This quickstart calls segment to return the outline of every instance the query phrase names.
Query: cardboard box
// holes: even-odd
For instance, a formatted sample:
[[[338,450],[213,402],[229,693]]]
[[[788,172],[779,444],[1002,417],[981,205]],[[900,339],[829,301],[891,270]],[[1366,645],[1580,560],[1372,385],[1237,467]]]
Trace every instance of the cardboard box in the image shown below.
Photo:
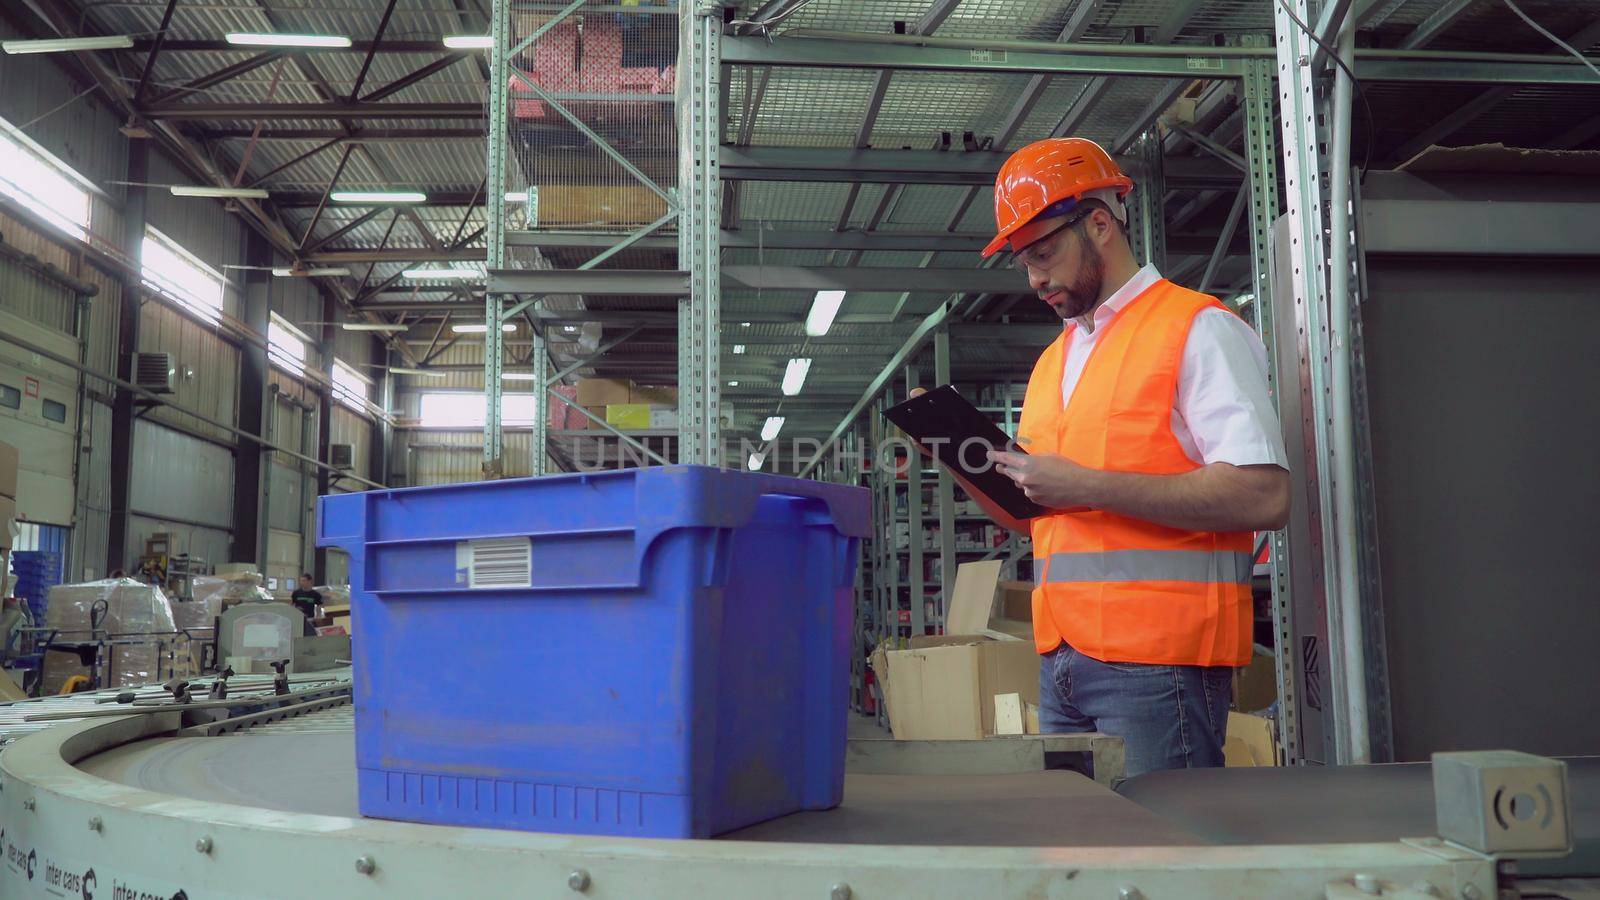
[[[633,403],[677,408],[679,402],[678,389],[674,386],[645,386],[633,385],[630,391],[630,397],[628,402]]]
[[[582,416],[568,404],[552,396],[548,402],[548,427],[556,431],[581,427],[578,423]],[[577,385],[557,385],[550,389],[555,394],[576,402],[578,389]]]
[[[19,452],[16,447],[0,441],[0,496],[16,499],[17,493],[19,463]]]
[[[1273,734],[1273,721],[1267,718],[1233,712],[1229,712],[1226,741],[1224,747],[1225,767],[1258,767],[1278,765],[1278,746]]]
[[[574,416],[573,424],[569,427],[580,430],[601,430],[594,420],[574,411],[571,416]],[[600,421],[606,421],[606,406],[583,405],[584,409]]]
[[[679,411],[676,407],[660,406],[651,406],[649,415],[650,419],[650,428],[657,429],[677,428],[680,423]]]
[[[996,694],[1017,694],[1024,704],[1038,704],[1039,657],[1032,641],[1027,639],[1031,627],[1025,623],[1008,623],[992,615],[1001,562],[989,561],[959,565],[947,617],[947,635],[910,637],[906,649],[885,652],[875,670],[882,685],[894,738],[903,740],[980,739],[994,731]],[[1021,626],[1022,634],[1011,634],[994,626]]]
[[[997,694],[994,699],[995,709],[994,735],[1040,735],[1039,714],[1039,705],[1025,701],[1018,693]]]
[[[578,227],[604,225],[639,226],[656,220],[666,212],[666,201],[653,191],[639,184],[597,185],[542,184],[537,186],[536,223],[538,227]],[[586,90],[601,90],[597,86]]]
[[[632,383],[624,379],[582,378],[578,381],[576,398],[579,404],[587,408],[604,407],[613,404],[627,404],[631,402]]]
[[[16,514],[16,503],[11,497],[0,496],[0,549],[10,549],[12,543],[11,524]],[[5,574],[0,570],[0,575]]]
[[[958,565],[946,629],[948,634],[980,635],[999,640],[1020,640],[1032,644],[1031,599],[1024,605],[1013,609],[1007,606],[998,577],[1002,566],[998,559]],[[1028,587],[1031,598],[1031,587],[1021,582],[1006,582],[1005,585]],[[1012,612],[1021,613],[1020,617],[1011,615]],[[1020,602],[1013,598],[1012,605]]]
[[[884,653],[884,669],[877,671],[895,740],[981,739],[993,731],[996,694],[1018,693],[1025,702],[1038,703],[1039,658],[1032,643],[1017,641],[998,641],[980,637],[959,636],[912,639],[913,648]]]
[[[1002,563],[998,560],[958,564],[947,620],[947,633],[954,635],[980,635],[987,629],[989,620],[992,616],[995,591]]]
[[[995,613],[1000,617],[1009,620],[1021,622],[1032,622],[1032,597],[1034,586],[1030,582],[1008,581],[998,584]]]
[[[1235,669],[1233,684],[1233,708],[1239,712],[1251,713],[1266,709],[1277,700],[1276,668],[1274,657],[1256,650],[1249,665]]]
[[[609,425],[622,430],[642,430],[650,427],[650,406],[643,404],[626,403],[622,404],[608,404],[605,408],[605,420]]]

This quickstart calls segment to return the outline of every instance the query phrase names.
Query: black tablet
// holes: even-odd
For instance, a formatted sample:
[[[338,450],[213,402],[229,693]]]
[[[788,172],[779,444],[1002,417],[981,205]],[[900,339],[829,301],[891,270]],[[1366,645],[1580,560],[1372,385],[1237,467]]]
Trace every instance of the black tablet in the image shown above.
[[[943,385],[887,409],[885,416],[914,440],[926,447],[949,469],[960,474],[973,486],[1015,518],[1024,520],[1046,513],[1045,509],[1029,499],[1011,479],[998,471],[986,456],[991,449],[1023,453],[997,425],[959,394],[952,385]]]

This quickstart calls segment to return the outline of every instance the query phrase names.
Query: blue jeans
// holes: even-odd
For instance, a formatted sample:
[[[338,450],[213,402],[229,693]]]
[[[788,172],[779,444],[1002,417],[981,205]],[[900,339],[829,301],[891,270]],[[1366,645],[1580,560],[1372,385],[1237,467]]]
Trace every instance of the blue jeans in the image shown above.
[[[1065,644],[1041,658],[1040,691],[1040,730],[1045,733],[1100,732],[1124,738],[1127,777],[1162,769],[1222,766],[1227,715],[1231,700],[1233,668],[1101,662]]]

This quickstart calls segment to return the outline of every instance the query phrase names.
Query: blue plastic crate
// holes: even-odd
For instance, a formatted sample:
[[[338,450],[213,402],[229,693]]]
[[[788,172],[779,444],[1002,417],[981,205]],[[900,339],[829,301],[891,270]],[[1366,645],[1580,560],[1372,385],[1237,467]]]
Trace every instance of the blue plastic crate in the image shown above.
[[[870,529],[869,494],[862,488],[687,465],[320,497],[318,546],[340,546],[350,553],[359,806],[365,816],[434,823],[644,837],[706,837],[800,810],[833,808],[842,798],[850,661],[851,598],[857,543]]]

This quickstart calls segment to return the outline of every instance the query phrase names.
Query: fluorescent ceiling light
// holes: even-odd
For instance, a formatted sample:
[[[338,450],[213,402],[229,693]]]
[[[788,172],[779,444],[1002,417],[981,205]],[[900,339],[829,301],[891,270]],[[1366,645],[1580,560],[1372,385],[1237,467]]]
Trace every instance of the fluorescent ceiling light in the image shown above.
[[[765,454],[759,451],[751,453],[747,460],[747,469],[754,471],[759,470],[764,462]]]
[[[271,274],[276,277],[327,277],[348,276],[351,271],[347,268],[340,267],[312,268],[298,270],[280,267],[271,269]]]
[[[782,393],[787,396],[794,396],[800,392],[812,362],[811,358],[790,358],[787,364],[786,371],[781,386]]]
[[[126,35],[56,39],[24,40],[11,40],[0,42],[0,49],[10,55],[113,49],[130,49],[133,45],[133,37]]]
[[[213,187],[180,185],[170,185],[169,190],[173,196],[184,197],[215,198],[266,199],[270,196],[267,190],[256,188]]]
[[[452,332],[459,334],[486,334],[488,330],[487,324],[457,324],[452,326]],[[506,323],[502,325],[502,331],[508,333],[516,331],[516,324]]]
[[[448,35],[443,38],[444,46],[451,49],[489,49],[493,47],[493,37],[489,35]]]
[[[352,42],[349,37],[333,35],[263,33],[235,33],[226,33],[226,40],[229,44],[246,46],[331,48],[340,49],[352,47]]]
[[[735,344],[733,347],[733,353],[737,355],[746,353],[746,346],[743,344]]]
[[[726,383],[730,387],[736,387],[740,384],[738,380],[731,380]]]
[[[534,373],[514,372],[502,372],[502,379],[508,381],[533,381],[538,380],[538,376]]]
[[[786,420],[783,416],[772,416],[767,418],[760,433],[761,439],[769,442],[775,439],[780,432]]]
[[[470,269],[454,268],[417,268],[405,270],[402,274],[405,278],[415,280],[434,280],[457,279],[464,280],[479,279],[483,277],[482,273]]]
[[[446,373],[441,371],[436,371],[424,369],[397,367],[389,367],[389,373],[396,375],[402,375],[428,377],[444,377]]]
[[[526,191],[515,191],[513,192],[505,192],[504,197],[505,201],[517,203],[526,203],[529,199],[529,193]]]
[[[427,201],[426,193],[413,191],[335,191],[330,193],[330,199],[335,202],[347,203],[422,203]]]
[[[745,327],[746,328],[751,327],[751,322],[746,321],[740,323],[741,327]]]
[[[385,332],[394,333],[408,331],[410,326],[399,324],[359,323],[346,322],[341,324],[341,328],[346,331],[359,332]]]
[[[823,290],[816,293],[805,323],[805,333],[810,336],[822,336],[828,332],[845,296],[845,292],[836,290]]]

